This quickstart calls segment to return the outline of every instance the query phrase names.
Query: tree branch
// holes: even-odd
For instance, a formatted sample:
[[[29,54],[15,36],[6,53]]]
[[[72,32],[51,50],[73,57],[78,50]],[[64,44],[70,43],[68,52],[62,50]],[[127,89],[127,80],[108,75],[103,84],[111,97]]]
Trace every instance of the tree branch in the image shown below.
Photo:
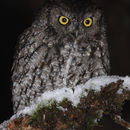
[[[103,76],[105,77],[99,77],[91,79],[84,85],[80,86],[77,86],[74,91],[75,92],[69,93],[68,93],[70,97],[66,96],[65,96],[67,92],[70,92],[70,88],[66,88],[66,93],[58,90],[46,93],[51,95],[51,99],[48,98],[48,97],[45,98],[45,92],[41,97],[40,102],[36,102],[36,104],[29,107],[19,112],[15,115],[13,117],[7,124],[7,128],[10,130],[21,129],[42,130],[54,129],[59,130],[65,129],[74,130],[80,129],[91,130],[95,127],[93,126],[98,126],[98,124],[102,118],[103,114],[110,115],[110,116],[115,122],[124,127],[127,129],[130,129],[130,123],[127,122],[122,119],[121,118],[121,112],[123,108],[124,101],[130,99],[130,78],[128,77],[124,77],[126,78],[111,76],[113,77],[107,76]],[[63,96],[64,98],[59,97],[62,100],[59,100],[58,96]],[[78,100],[79,98],[79,101],[77,101],[77,105],[75,105],[76,100]],[[46,99],[46,98],[48,99],[48,103]],[[58,95],[54,94],[58,93]]]

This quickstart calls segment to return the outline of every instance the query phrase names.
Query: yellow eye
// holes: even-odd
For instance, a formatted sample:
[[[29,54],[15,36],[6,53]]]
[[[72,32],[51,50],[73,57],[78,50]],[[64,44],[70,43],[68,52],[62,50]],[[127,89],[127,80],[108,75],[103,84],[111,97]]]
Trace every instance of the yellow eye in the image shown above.
[[[84,23],[85,28],[86,27],[90,27],[91,26],[93,22],[92,18],[86,18],[83,23]]]
[[[60,16],[59,20],[60,24],[65,25],[69,23],[69,19],[68,18],[64,16]]]

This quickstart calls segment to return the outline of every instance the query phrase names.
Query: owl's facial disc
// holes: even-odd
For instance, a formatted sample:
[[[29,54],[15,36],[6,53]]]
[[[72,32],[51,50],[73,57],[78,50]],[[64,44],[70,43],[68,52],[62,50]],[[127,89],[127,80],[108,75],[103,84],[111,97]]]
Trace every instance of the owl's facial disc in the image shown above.
[[[60,25],[66,28],[70,26],[70,27],[73,26],[72,31],[71,30],[70,34],[73,40],[77,39],[79,34],[79,26],[84,26],[86,29],[92,26],[93,22],[93,18],[92,17],[82,18],[78,20],[75,18],[71,18],[73,17],[69,18],[65,16],[61,16],[63,15],[59,16],[58,21]]]

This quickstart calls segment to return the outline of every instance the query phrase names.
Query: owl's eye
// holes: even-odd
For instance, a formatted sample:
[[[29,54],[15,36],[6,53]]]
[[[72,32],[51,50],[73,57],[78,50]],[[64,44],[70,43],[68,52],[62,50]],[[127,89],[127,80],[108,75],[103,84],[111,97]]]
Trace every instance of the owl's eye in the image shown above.
[[[93,22],[92,18],[86,18],[83,23],[84,23],[85,28],[86,27],[90,27],[91,26]]]
[[[65,25],[69,23],[69,19],[68,18],[64,16],[60,16],[59,19],[60,24]]]

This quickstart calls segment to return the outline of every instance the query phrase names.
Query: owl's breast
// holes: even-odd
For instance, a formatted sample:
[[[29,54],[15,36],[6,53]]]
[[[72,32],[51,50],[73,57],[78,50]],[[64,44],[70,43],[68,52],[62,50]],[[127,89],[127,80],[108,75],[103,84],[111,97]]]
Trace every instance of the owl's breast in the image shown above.
[[[58,87],[60,88],[64,86],[69,87],[74,87],[77,85],[85,83],[86,81],[92,77],[100,75],[104,75],[106,72],[104,67],[103,66],[102,61],[100,56],[101,54],[101,50],[91,47],[91,45],[87,45],[85,46],[82,42],[82,45],[76,41],[76,42],[69,44],[69,43],[62,46],[56,46],[56,48],[51,50],[52,56],[53,57],[50,63],[50,67],[51,71],[50,76],[53,80],[53,85]]]

